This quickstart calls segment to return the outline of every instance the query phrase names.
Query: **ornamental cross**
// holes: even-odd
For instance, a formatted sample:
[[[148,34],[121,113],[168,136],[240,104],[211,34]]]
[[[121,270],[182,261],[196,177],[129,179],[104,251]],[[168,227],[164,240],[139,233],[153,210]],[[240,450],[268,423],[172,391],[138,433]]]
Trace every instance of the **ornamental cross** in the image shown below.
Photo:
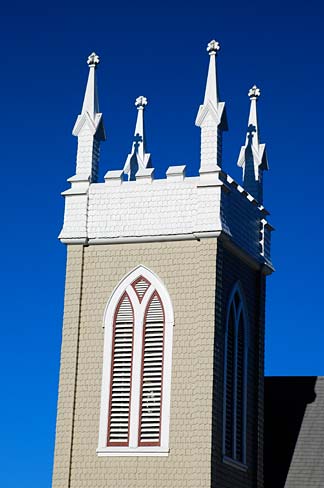
[[[257,99],[260,96],[261,92],[259,88],[255,85],[249,90],[248,95],[251,100],[253,99]]]
[[[213,40],[209,42],[207,46],[207,53],[208,51],[210,55],[213,54],[217,54],[217,53],[220,49],[220,43],[215,40]]]
[[[135,101],[135,105],[138,109],[143,108],[147,105],[148,102],[146,97],[142,96],[139,96]]]
[[[87,65],[88,63],[89,67],[95,67],[99,64],[100,60],[99,56],[94,52],[92,52],[89,56],[87,60]]]

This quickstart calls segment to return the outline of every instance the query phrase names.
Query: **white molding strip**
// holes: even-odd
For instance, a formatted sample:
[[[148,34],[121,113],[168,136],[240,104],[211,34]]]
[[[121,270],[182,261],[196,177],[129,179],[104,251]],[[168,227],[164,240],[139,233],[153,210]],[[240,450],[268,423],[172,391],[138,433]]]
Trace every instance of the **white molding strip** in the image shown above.
[[[169,450],[161,449],[159,446],[158,448],[152,447],[144,447],[146,448],[141,447],[130,449],[132,448],[119,448],[98,448],[96,451],[99,457],[107,456],[118,457],[151,456],[156,456],[165,457],[169,455]]]
[[[66,238],[60,238],[60,237],[58,238],[62,243],[67,244],[72,244],[76,245],[83,244],[87,244],[88,242],[87,238],[76,238],[68,239],[70,238],[64,239]]]
[[[138,236],[122,237],[100,238],[79,239],[71,238],[60,238],[61,242],[65,244],[76,244],[85,243],[93,245],[108,244],[134,243],[141,242],[161,242],[168,241],[191,240],[198,240],[202,238],[212,238],[219,237],[222,231],[218,230],[219,231],[202,232],[183,234],[156,235]]]

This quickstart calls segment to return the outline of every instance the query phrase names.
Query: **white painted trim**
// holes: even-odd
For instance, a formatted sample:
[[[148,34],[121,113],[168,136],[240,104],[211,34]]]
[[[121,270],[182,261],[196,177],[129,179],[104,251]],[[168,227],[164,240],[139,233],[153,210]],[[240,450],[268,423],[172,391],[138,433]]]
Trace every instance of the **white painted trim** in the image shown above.
[[[59,235],[58,238],[62,243],[67,244],[79,245],[80,244],[87,244],[87,239],[86,237],[82,238],[77,238],[69,239],[61,238]]]
[[[248,371],[249,327],[249,322],[248,311],[242,284],[238,281],[234,284],[227,302],[227,306],[225,330],[224,364],[223,395],[223,428],[222,443],[223,459],[230,460],[237,464],[244,465],[246,464],[246,434],[247,412],[247,375]],[[234,409],[233,444],[234,458],[232,459],[226,456],[226,409],[227,355],[228,324],[231,307],[236,293],[238,293],[240,298],[239,310],[237,311],[234,303],[235,326],[234,349],[235,360],[234,361]],[[236,453],[236,396],[237,386],[236,382],[237,374],[237,349],[238,329],[240,313],[241,310],[243,314],[244,324],[244,364],[243,368],[244,380],[243,403],[243,438],[242,447],[243,463],[235,459]]]
[[[133,347],[132,370],[131,396],[130,411],[129,441],[129,448],[137,448],[138,426],[139,404],[140,388],[137,379],[139,377],[140,373],[141,364],[139,360],[135,360],[135,358],[141,358],[142,342],[141,332],[142,324],[140,319],[141,317],[141,304],[140,304],[136,293],[131,285],[129,284],[126,289],[133,307],[134,313],[134,330]],[[110,384],[108,384],[109,390],[110,388]]]
[[[166,172],[167,181],[168,180],[175,182],[174,181],[178,182],[179,181],[183,181],[185,178],[186,169],[186,165],[182,165],[180,166],[169,166],[169,167]]]
[[[141,264],[125,276],[115,288],[107,304],[104,314],[103,326],[105,330],[104,339],[104,351],[101,398],[98,449],[98,455],[121,455],[115,453],[130,453],[130,455],[160,455],[168,455],[160,453],[168,453],[169,441],[171,379],[172,346],[173,336],[174,314],[171,299],[163,282],[151,271]],[[138,447],[140,396],[143,329],[144,316],[147,305],[154,291],[157,291],[163,304],[165,325],[162,396],[161,415],[161,445],[157,447]],[[112,336],[115,311],[120,299],[126,291],[133,306],[134,316],[134,330],[133,363],[132,375],[129,436],[129,447],[116,448],[115,446],[107,447],[108,411],[110,400],[111,367],[112,349]],[[140,303],[131,283],[141,276],[145,277],[151,284]]]
[[[218,237],[221,233],[220,229],[219,231],[201,232],[182,234],[152,235],[142,236],[119,237],[105,238],[91,238],[87,239],[87,243],[92,245],[109,244],[136,243],[141,242],[161,242],[168,241],[191,240],[198,240],[201,238],[209,238]],[[59,237],[60,241],[65,244],[74,244],[81,243],[79,239]],[[81,242],[85,242],[84,240]]]
[[[101,457],[105,456],[120,457],[145,456],[156,456],[165,457],[169,455],[169,450],[164,450],[159,447],[158,448],[154,447],[139,447],[134,449],[128,448],[98,448],[96,451],[98,456]]]

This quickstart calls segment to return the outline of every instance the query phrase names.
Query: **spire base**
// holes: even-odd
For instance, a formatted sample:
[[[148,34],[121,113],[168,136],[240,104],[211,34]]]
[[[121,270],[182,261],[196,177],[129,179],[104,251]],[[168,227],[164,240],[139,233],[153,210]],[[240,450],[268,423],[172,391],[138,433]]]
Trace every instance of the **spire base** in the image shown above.
[[[72,131],[72,135],[79,137],[84,127],[86,126],[90,132],[92,136],[96,136],[98,140],[102,141],[106,141],[106,135],[104,126],[103,115],[102,113],[97,113],[94,119],[90,116],[88,112],[86,112],[78,116]]]

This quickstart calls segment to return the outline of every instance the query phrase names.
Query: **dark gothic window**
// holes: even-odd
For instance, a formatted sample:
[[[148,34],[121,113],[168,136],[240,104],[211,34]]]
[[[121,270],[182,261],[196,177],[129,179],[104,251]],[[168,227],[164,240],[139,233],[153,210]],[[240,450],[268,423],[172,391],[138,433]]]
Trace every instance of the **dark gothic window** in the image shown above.
[[[246,419],[246,390],[247,356],[247,327],[246,312],[244,308],[244,302],[240,287],[237,283],[232,291],[229,302],[228,307],[226,323],[225,344],[224,387],[224,417],[223,448],[224,456],[229,459],[245,464],[245,441]]]

